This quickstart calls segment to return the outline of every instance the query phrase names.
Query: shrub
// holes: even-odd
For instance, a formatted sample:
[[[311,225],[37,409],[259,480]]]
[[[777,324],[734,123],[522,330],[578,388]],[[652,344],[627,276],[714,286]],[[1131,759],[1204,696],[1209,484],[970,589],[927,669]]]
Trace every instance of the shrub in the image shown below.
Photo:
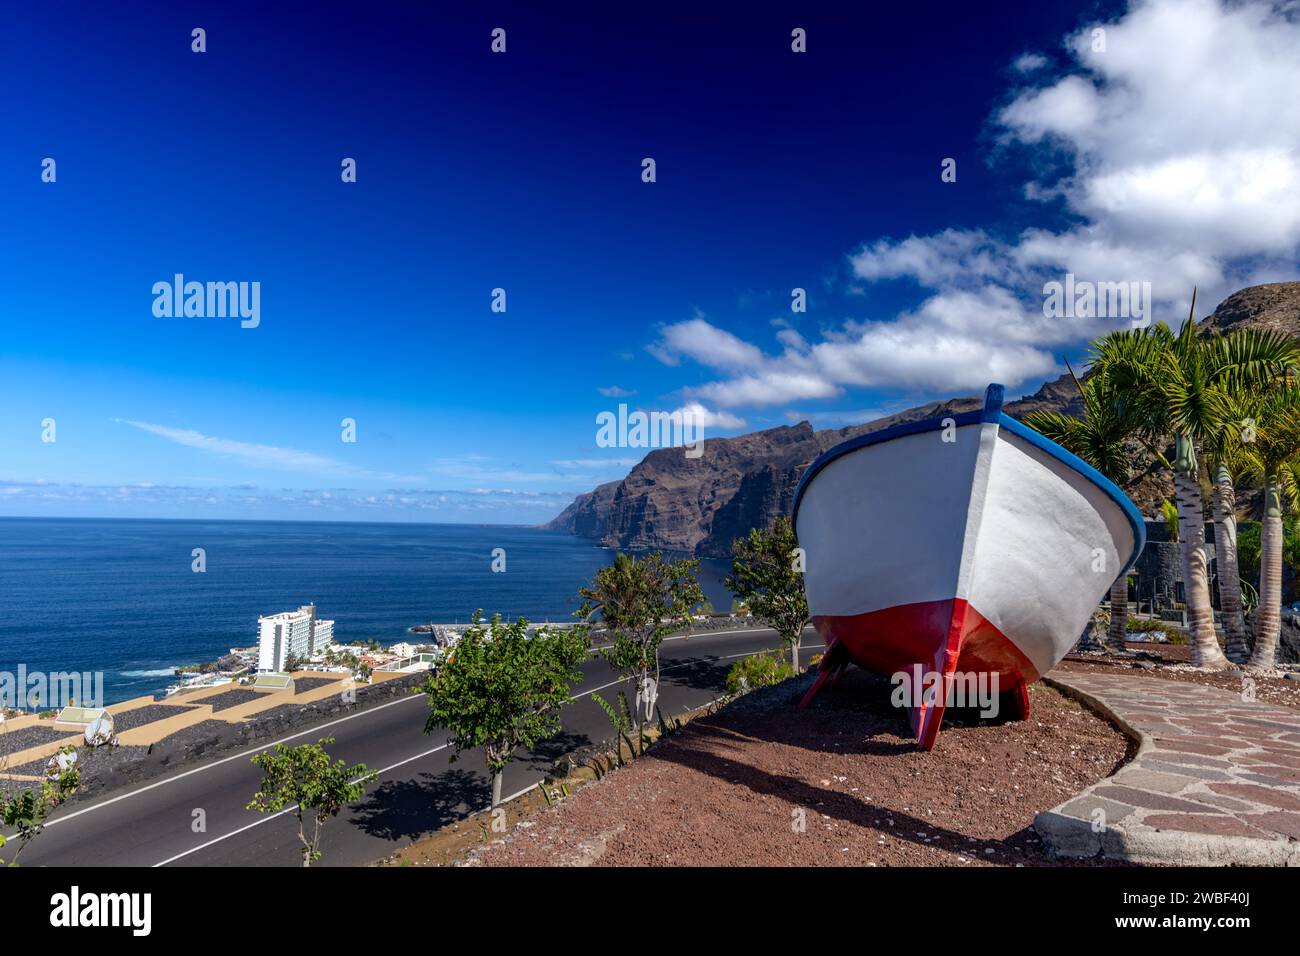
[[[1129,616],[1126,623],[1126,631],[1135,634],[1158,631],[1163,634],[1167,643],[1174,645],[1184,645],[1188,642],[1186,636],[1182,630],[1164,621]]]
[[[742,694],[760,687],[772,686],[794,675],[792,665],[778,657],[776,651],[757,653],[739,661],[730,669],[727,678],[727,692],[732,695]]]

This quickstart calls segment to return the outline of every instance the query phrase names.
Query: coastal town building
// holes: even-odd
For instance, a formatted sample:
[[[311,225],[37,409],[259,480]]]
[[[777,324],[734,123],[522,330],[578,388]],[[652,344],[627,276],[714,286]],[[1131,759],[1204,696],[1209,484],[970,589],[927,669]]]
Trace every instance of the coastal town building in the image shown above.
[[[332,642],[334,621],[317,618],[314,603],[295,610],[259,617],[258,671],[282,672],[288,659],[294,657],[306,659],[323,652]]]

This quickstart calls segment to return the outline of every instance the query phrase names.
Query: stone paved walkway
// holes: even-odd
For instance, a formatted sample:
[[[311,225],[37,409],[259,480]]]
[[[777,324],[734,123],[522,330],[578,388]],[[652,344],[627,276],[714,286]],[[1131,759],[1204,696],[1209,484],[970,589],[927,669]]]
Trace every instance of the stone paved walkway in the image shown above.
[[[1092,857],[1097,855],[1136,862],[1190,865],[1300,865],[1300,711],[1241,699],[1243,695],[1193,683],[1129,674],[1097,674],[1056,671],[1048,675],[1047,682],[1114,718],[1139,744],[1135,758],[1118,771],[1058,807],[1038,815],[1034,824],[1050,849],[1060,856]]]

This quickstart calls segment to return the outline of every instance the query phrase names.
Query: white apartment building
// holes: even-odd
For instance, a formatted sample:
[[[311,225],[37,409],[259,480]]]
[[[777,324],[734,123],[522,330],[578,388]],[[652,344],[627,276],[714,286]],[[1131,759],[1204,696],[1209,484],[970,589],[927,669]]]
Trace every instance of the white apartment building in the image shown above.
[[[282,612],[258,618],[258,671],[277,672],[284,670],[286,661],[292,656],[307,658],[324,651],[325,647],[332,642],[334,621],[317,618],[314,604],[300,607],[297,611]]]

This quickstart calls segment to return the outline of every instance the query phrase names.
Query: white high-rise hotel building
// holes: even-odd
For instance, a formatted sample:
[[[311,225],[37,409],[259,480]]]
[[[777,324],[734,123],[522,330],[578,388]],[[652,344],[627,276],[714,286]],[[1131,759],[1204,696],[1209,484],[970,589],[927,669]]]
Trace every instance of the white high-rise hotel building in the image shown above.
[[[315,605],[301,606],[297,611],[282,612],[258,618],[259,638],[258,671],[281,672],[290,656],[306,658],[321,652],[332,642],[334,621],[317,619]]]

